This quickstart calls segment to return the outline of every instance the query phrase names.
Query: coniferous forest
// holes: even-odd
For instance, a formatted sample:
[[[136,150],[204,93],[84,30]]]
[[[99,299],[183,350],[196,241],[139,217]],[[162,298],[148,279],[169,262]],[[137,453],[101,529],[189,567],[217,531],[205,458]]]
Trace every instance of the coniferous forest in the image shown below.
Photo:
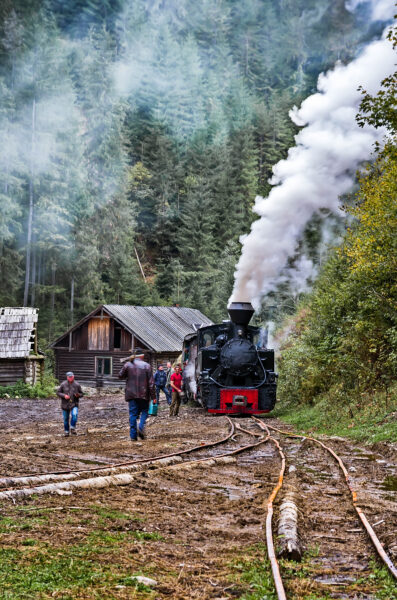
[[[321,0],[229,0],[209,1],[123,0],[116,2],[93,0],[2,0],[0,14],[0,306],[38,306],[40,345],[42,350],[73,323],[101,303],[156,305],[177,303],[199,309],[216,321],[225,318],[243,238],[256,218],[252,210],[257,195],[268,196],[273,166],[293,148],[300,126],[289,117],[290,110],[316,91],[319,74],[340,65],[349,65],[365,47],[382,36],[385,20],[373,18],[374,3]],[[339,199],[341,211],[315,210],[275,287],[263,297],[255,324],[274,323],[272,343],[281,346],[280,397],[305,403],[328,395],[359,398],[369,390],[381,389],[387,399],[396,374],[395,276],[396,272],[395,115],[396,75],[390,74],[373,97],[363,89],[363,101],[357,115],[358,126],[389,130],[388,142],[375,145],[371,163],[357,178],[356,187]],[[292,224],[301,207],[295,204],[283,219]]]
[[[287,112],[315,89],[318,74],[338,61],[348,62],[361,46],[381,32],[381,24],[369,24],[365,11],[348,12],[344,1],[314,0],[250,0],[244,3],[234,0],[165,2],[141,0],[135,2],[34,0],[3,0],[0,9],[0,279],[0,305],[33,305],[39,307],[42,344],[53,339],[79,318],[101,302],[133,304],[167,304],[174,302],[197,307],[216,320],[223,317],[232,286],[234,269],[240,253],[239,237],[247,232],[254,217],[251,211],[255,195],[268,193],[272,166],[286,154],[298,129],[290,119]],[[307,239],[314,259],[320,242],[315,225],[307,228]]]

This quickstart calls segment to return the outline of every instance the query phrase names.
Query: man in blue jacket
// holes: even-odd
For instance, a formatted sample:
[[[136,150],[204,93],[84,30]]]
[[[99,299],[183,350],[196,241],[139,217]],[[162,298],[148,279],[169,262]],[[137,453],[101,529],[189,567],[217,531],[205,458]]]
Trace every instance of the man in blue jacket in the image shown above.
[[[157,403],[159,403],[160,390],[164,392],[168,404],[170,403],[169,392],[166,386],[167,380],[167,374],[164,370],[163,366],[160,365],[157,370],[154,376],[154,380],[156,391],[156,395]]]

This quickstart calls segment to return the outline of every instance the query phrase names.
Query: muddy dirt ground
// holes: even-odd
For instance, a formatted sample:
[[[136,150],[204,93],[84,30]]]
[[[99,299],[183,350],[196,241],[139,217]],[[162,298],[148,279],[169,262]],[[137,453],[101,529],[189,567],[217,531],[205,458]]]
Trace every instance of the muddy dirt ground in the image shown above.
[[[237,456],[235,462],[184,469],[173,468],[141,473],[131,485],[101,489],[75,491],[71,494],[35,496],[21,500],[0,502],[0,548],[3,560],[0,569],[0,598],[45,598],[80,599],[103,598],[247,599],[273,598],[264,543],[265,501],[279,478],[280,459],[275,446],[269,442]],[[0,400],[0,476],[23,475],[55,471],[86,469],[170,453],[224,437],[230,426],[225,416],[209,416],[202,409],[182,406],[179,418],[170,418],[163,398],[158,417],[149,418],[146,441],[134,445],[129,441],[127,405],[120,394],[82,399],[77,437],[64,438],[59,400]],[[288,599],[341,598],[371,600],[397,598],[390,581],[376,575],[377,565],[375,552],[353,508],[350,493],[335,461],[325,451],[308,441],[276,434],[287,456],[286,485],[288,481],[288,468],[293,465],[298,490],[301,540],[306,553],[302,563],[283,562],[281,568]],[[397,563],[397,452],[395,446],[359,447],[339,437],[326,441],[343,459],[358,493],[359,503],[391,558]],[[255,441],[252,436],[240,432],[222,447],[196,452],[190,459],[218,454]],[[154,587],[137,584],[134,575],[145,575],[158,582]],[[261,431],[252,420],[239,418],[235,422],[256,433]],[[280,421],[267,417],[264,422],[286,429]],[[282,493],[275,506],[274,532]]]

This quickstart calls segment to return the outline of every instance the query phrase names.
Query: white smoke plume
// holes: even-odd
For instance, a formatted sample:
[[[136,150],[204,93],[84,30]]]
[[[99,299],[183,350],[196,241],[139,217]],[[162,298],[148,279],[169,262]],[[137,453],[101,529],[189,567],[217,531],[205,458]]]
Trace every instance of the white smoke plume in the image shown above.
[[[395,0],[347,0],[345,5],[347,10],[352,12],[356,10],[360,5],[370,5],[371,11],[371,19],[374,21],[386,21],[390,19],[396,7]]]
[[[185,366],[184,371],[185,380],[189,386],[191,392],[195,395],[196,395],[197,391],[197,384],[195,378],[195,363],[192,361]]]
[[[374,94],[379,88],[381,80],[394,70],[395,56],[391,43],[384,38],[368,45],[359,57],[346,66],[339,64],[331,71],[320,75],[318,82],[318,92],[307,98],[299,109],[295,107],[290,113],[291,119],[303,128],[295,138],[296,146],[290,149],[286,160],[282,160],[274,166],[271,182],[274,186],[267,198],[256,197],[254,210],[261,217],[252,226],[249,234],[241,238],[242,252],[235,275],[235,284],[231,301],[251,301],[257,310],[263,295],[275,288],[288,258],[296,252],[299,238],[311,217],[322,208],[338,211],[338,198],[352,188],[356,170],[362,162],[369,159],[375,141],[380,141],[385,132],[369,127],[359,128],[355,119],[361,97],[358,87],[362,85],[369,93]]]

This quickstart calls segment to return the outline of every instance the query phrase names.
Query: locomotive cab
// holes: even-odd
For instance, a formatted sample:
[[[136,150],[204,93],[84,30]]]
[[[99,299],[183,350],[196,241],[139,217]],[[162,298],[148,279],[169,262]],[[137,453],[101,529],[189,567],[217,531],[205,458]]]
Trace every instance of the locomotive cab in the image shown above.
[[[230,320],[223,323],[200,328],[195,335],[187,336],[191,339],[185,339],[185,358],[193,368],[194,353],[194,377],[196,385],[195,397],[210,413],[239,413],[258,414],[272,410],[276,400],[276,375],[274,371],[274,351],[270,349],[258,348],[259,328],[248,326],[254,311],[250,303],[232,303],[229,308]]]

